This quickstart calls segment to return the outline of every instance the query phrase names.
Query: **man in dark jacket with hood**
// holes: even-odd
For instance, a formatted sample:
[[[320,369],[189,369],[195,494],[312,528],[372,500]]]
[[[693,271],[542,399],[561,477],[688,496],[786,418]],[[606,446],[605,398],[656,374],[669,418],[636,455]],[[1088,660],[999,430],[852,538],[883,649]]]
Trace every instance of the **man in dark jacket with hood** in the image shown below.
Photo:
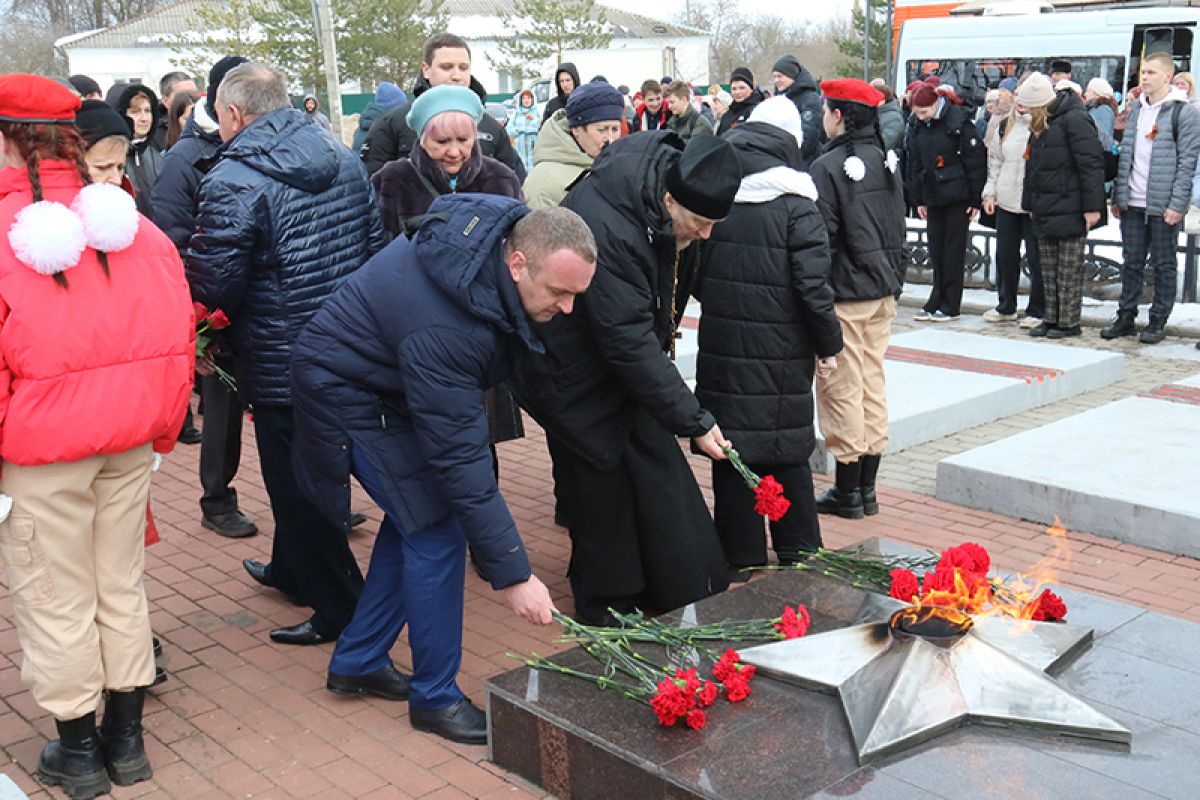
[[[728,215],[742,174],[730,144],[714,136],[698,136],[684,149],[675,133],[660,131],[622,138],[607,147],[595,161],[592,172],[569,193],[562,205],[581,214],[596,236],[598,253],[596,276],[577,313],[546,325],[539,333],[546,347],[545,355],[527,359],[513,388],[524,406],[546,429],[573,546],[570,573],[577,617],[591,623],[613,622],[607,608],[660,613],[725,589],[727,582],[725,563],[713,524],[692,472],[674,437],[689,437],[703,453],[721,460],[726,442],[712,414],[701,407],[672,362],[677,331],[697,269],[697,240],[708,238],[716,221]]]
[[[339,694],[372,694],[395,700],[409,699],[412,726],[467,744],[487,744],[486,717],[455,685],[461,658],[465,551],[470,542],[491,582],[519,616],[538,624],[549,624],[553,607],[547,587],[533,574],[515,524],[499,492],[490,455],[484,391],[504,380],[520,357],[541,350],[533,325],[572,311],[576,295],[585,291],[595,270],[595,240],[579,216],[560,208],[535,211],[510,198],[468,194],[439,197],[412,238],[400,237],[353,276],[310,322],[296,348],[292,377],[297,416],[296,467],[301,481],[327,514],[337,515],[346,503],[348,478],[352,472],[385,513],[354,620],[340,637],[330,664],[327,687]],[[409,680],[394,669],[388,653],[407,623],[415,672]]]
[[[480,96],[481,102],[486,102],[486,90],[471,74],[471,52],[466,40],[452,34],[444,33],[433,36],[426,41],[421,73],[413,88],[413,100],[428,88],[446,83],[468,86]],[[373,124],[360,153],[363,162],[369,174],[374,174],[387,162],[409,156],[419,137],[406,124],[407,105],[393,109],[381,117]],[[526,169],[502,125],[489,115],[485,115],[478,125],[477,136],[483,154],[494,158],[512,169],[523,182],[526,176]]]
[[[778,93],[790,99],[796,106],[800,114],[804,132],[801,153],[802,162],[798,167],[805,170],[819,153],[821,143],[825,140],[822,119],[823,115],[821,99],[817,81],[795,56],[789,54],[780,58],[772,67],[772,78]]]
[[[216,63],[209,73],[207,102],[195,104],[179,140],[165,156],[159,178],[152,191],[151,204],[155,224],[168,235],[184,258],[195,230],[200,185],[206,171],[211,167],[221,143],[215,109],[215,98],[224,74],[248,59],[238,56],[226,56]],[[257,534],[257,525],[239,509],[236,489],[231,486],[240,463],[243,414],[235,396],[216,375],[201,375],[199,386],[204,408],[204,426],[201,436],[199,475],[203,492],[200,502],[203,527],[227,538],[241,538]],[[222,352],[214,356],[215,364],[232,374],[236,369],[231,353]]]
[[[573,63],[565,62],[560,64],[555,73],[554,84],[556,91],[556,95],[549,99],[545,107],[541,125],[544,126],[557,110],[565,108],[568,98],[574,90],[580,86],[580,80],[578,71]]]
[[[305,601],[316,612],[309,621],[270,632],[273,640],[284,643],[315,644],[335,639],[351,618],[363,579],[343,534],[350,528],[349,505],[342,509],[336,524],[322,515],[298,488],[291,463],[292,403],[289,375],[291,351],[302,329],[327,298],[384,243],[382,226],[367,176],[357,157],[293,108],[281,75],[268,67],[251,62],[232,69],[221,82],[215,103],[222,141],[221,160],[201,182],[196,229],[184,261],[195,299],[229,314],[240,396],[255,407],[254,421],[264,482],[270,498],[276,528],[270,565],[244,562],[253,579]]]

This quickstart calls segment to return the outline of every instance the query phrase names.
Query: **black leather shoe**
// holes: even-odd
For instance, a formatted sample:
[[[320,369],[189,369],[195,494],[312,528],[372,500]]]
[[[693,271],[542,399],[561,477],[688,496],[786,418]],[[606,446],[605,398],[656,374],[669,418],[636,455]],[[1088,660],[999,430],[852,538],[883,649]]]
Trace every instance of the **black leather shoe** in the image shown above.
[[[243,538],[255,535],[259,532],[254,521],[238,509],[234,509],[229,511],[212,515],[203,515],[201,525],[205,528],[227,538]]]
[[[199,428],[193,427],[184,428],[180,433],[177,439],[179,443],[190,445],[199,444],[202,439],[202,433]]]
[[[277,628],[270,631],[270,639],[277,643],[293,645],[317,645],[335,641],[337,637],[327,636],[317,631],[310,619],[293,626]]]
[[[1046,337],[1048,336],[1050,331],[1055,330],[1057,326],[1055,324],[1044,321],[1028,331],[1028,335],[1035,338]]]
[[[1081,335],[1081,326],[1077,325],[1064,328],[1060,327],[1055,327],[1047,332],[1047,339],[1059,339],[1077,337]]]
[[[410,708],[410,723],[414,729],[436,734],[448,740],[464,744],[479,745],[487,745],[487,722],[485,713],[473,705],[469,699],[464,698],[446,709],[433,710]]]
[[[280,591],[288,601],[295,605],[305,605],[302,598],[284,591],[275,585],[270,576],[270,566],[253,559],[243,559],[243,565],[248,574],[260,585]]]
[[[389,664],[379,670],[363,675],[355,676],[334,674],[331,670],[327,675],[326,689],[335,694],[346,696],[357,696],[368,694],[388,700],[400,701],[407,700],[409,696],[409,676],[400,673],[393,665]]]

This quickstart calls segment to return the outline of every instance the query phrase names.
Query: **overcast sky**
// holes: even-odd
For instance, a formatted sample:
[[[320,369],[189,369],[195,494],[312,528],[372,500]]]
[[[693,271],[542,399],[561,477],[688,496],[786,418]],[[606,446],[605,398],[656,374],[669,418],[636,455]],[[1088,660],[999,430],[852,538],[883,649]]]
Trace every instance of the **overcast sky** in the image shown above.
[[[736,7],[740,13],[748,15],[765,15],[776,16],[795,22],[818,21],[840,15],[848,16],[855,0],[807,0],[801,3],[794,0],[736,0]],[[661,0],[648,4],[643,0],[600,0],[601,4],[615,7],[655,18],[670,19],[680,16],[685,5],[684,0]]]

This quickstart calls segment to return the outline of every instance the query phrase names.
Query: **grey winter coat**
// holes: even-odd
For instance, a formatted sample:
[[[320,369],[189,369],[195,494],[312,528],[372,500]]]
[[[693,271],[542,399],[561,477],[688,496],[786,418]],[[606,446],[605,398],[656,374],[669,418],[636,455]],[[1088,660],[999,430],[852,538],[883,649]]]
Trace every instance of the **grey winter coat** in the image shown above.
[[[714,134],[713,126],[690,105],[684,115],[677,117],[673,116],[668,119],[665,128],[672,130],[680,136],[686,144],[693,137],[700,134]]]
[[[878,122],[885,152],[889,150],[895,151],[899,157],[903,146],[906,130],[906,125],[904,117],[896,102],[888,102],[878,108]]]
[[[1143,107],[1142,102],[1133,102],[1120,147],[1119,166],[1112,201],[1121,209],[1128,209],[1130,202],[1129,182],[1136,148],[1144,144],[1152,146],[1152,151],[1145,209],[1149,215],[1162,216],[1168,209],[1183,213],[1187,211],[1191,196],[1192,180],[1200,151],[1200,113],[1185,100],[1169,97],[1163,104],[1156,121],[1157,132],[1152,142],[1146,142],[1137,135],[1137,119]],[[1178,115],[1179,131],[1172,130],[1175,103],[1183,103]]]

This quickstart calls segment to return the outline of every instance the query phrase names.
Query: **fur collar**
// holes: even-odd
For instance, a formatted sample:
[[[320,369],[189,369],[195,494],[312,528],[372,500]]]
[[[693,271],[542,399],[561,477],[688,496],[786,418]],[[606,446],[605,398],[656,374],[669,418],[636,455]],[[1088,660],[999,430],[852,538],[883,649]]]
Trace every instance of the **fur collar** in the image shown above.
[[[817,189],[809,174],[784,166],[778,166],[743,178],[735,198],[735,203],[750,204],[766,203],[785,195],[796,195],[805,197],[815,202],[818,198]]]

